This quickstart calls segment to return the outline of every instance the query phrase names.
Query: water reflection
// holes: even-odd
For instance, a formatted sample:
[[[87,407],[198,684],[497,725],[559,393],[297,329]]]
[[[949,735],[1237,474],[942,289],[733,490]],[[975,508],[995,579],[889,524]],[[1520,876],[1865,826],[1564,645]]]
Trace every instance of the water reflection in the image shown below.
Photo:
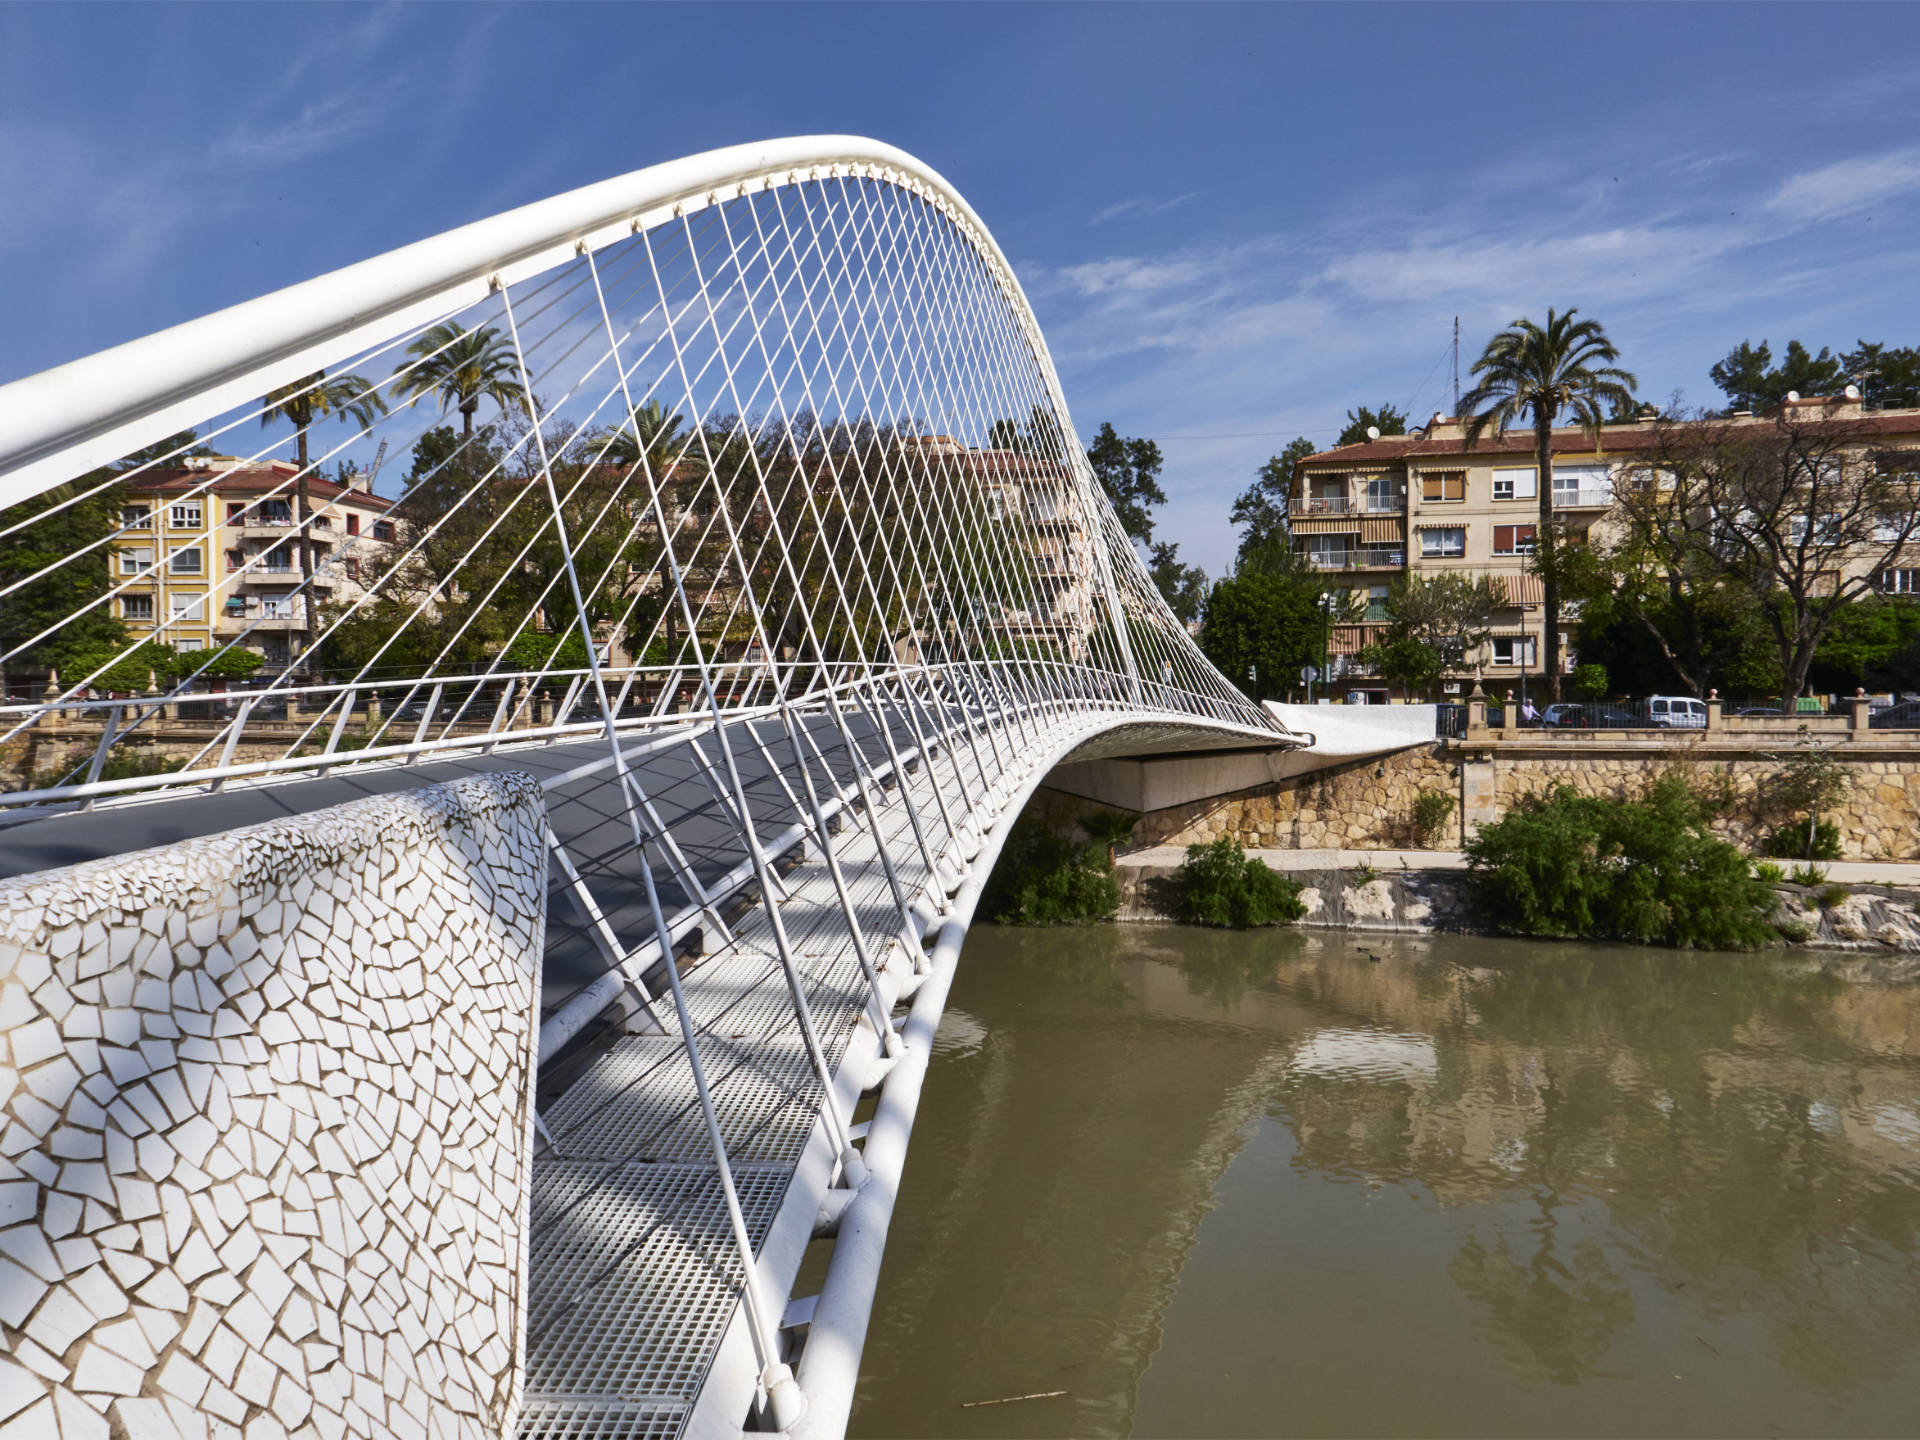
[[[1338,937],[1291,933],[1254,937],[1116,927],[1080,932],[977,931],[954,989],[960,1014],[930,1077],[896,1220],[853,1427],[860,1434],[1556,1433],[1909,1432],[1920,1407],[1920,1004],[1913,990],[1848,987],[1774,960],[1463,939],[1368,943],[1377,964]],[[1065,1399],[968,1410],[964,1402],[1056,1389]]]

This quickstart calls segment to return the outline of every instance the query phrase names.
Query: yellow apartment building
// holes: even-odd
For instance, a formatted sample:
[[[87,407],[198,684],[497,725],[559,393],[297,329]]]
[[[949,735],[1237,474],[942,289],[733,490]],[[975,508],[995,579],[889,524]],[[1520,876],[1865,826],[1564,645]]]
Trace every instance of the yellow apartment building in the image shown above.
[[[1338,573],[1362,608],[1363,620],[1330,628],[1329,647],[1335,687],[1383,704],[1388,688],[1354,657],[1381,636],[1390,586],[1401,575],[1452,571],[1501,578],[1510,605],[1494,613],[1491,640],[1443,690],[1455,695],[1467,687],[1476,668],[1504,689],[1528,672],[1538,677],[1544,651],[1541,582],[1526,572],[1538,525],[1539,495],[1532,431],[1488,432],[1469,450],[1458,418],[1437,414],[1409,435],[1378,438],[1314,454],[1299,462],[1287,520],[1295,545],[1314,567]],[[1608,519],[1616,479],[1655,443],[1657,432],[1645,423],[1608,424],[1596,437],[1574,426],[1552,431],[1554,511],[1564,517],[1568,539],[1581,544]],[[1846,423],[1866,444],[1920,448],[1920,409],[1864,412],[1856,396],[1796,400],[1799,405],[1823,407],[1820,419]],[[1913,567],[1886,570],[1882,589],[1920,594],[1920,555]],[[1577,660],[1562,629],[1562,662],[1569,673]],[[1575,618],[1562,610],[1563,628]]]
[[[295,665],[310,637],[308,605],[339,599],[365,594],[359,583],[362,564],[393,539],[392,504],[363,488],[309,476],[306,485],[307,523],[314,572],[312,584],[303,589],[293,464],[198,456],[179,467],[146,471],[128,481],[112,572],[115,611],[132,636],[153,639],[189,653],[239,643],[263,655],[269,672]]]

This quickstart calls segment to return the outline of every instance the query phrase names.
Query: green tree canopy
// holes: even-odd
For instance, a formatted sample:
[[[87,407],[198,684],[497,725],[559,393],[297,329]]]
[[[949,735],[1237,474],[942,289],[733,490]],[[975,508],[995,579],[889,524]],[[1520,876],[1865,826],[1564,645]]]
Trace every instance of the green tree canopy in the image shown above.
[[[1302,669],[1325,664],[1328,627],[1346,616],[1345,591],[1335,592],[1289,548],[1282,537],[1252,557],[1231,576],[1216,582],[1208,595],[1199,643],[1204,654],[1230,681],[1257,700],[1282,696],[1298,686]]]
[[[1173,542],[1156,542],[1151,547],[1148,571],[1161,595],[1175,615],[1184,624],[1190,624],[1199,618],[1205,604],[1207,577],[1203,567],[1182,564],[1177,558],[1178,544]]]
[[[1789,341],[1782,362],[1775,366],[1769,344],[1764,338],[1757,346],[1743,340],[1709,370],[1710,377],[1727,397],[1730,410],[1766,411],[1778,408],[1791,390],[1805,396],[1836,394],[1846,382],[1842,364],[1824,345],[1815,356],[1798,340]]]
[[[1238,554],[1240,563],[1245,563],[1248,556],[1264,549],[1276,538],[1285,536],[1287,504],[1294,492],[1295,470],[1300,460],[1315,453],[1318,447],[1306,437],[1299,437],[1262,465],[1254,482],[1234,500],[1229,516],[1230,522],[1242,530]]]
[[[1366,442],[1369,438],[1369,428],[1377,428],[1381,436],[1398,436],[1407,434],[1408,415],[1389,402],[1383,402],[1376,410],[1363,405],[1350,409],[1347,413],[1346,424],[1336,440],[1336,447]]]
[[[1127,536],[1143,544],[1152,544],[1154,522],[1150,511],[1167,500],[1158,482],[1164,461],[1158,445],[1149,439],[1120,437],[1110,422],[1103,422],[1086,454],[1095,475],[1112,504]]]
[[[1420,692],[1432,689],[1447,671],[1458,671],[1488,639],[1492,612],[1506,601],[1498,579],[1446,571],[1429,578],[1413,573],[1396,579],[1387,597],[1387,625],[1381,640],[1360,651],[1361,662],[1377,666],[1383,678],[1406,689]]]

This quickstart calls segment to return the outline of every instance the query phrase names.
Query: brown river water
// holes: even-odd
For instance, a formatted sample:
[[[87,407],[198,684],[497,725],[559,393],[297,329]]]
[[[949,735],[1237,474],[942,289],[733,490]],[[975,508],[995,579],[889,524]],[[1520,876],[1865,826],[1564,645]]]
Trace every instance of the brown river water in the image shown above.
[[[1230,935],[1162,925],[1036,931],[980,926],[968,937],[913,1137],[851,1424],[853,1436],[1672,1435],[1916,1435],[1920,1424],[1920,989],[1839,984],[1791,961],[1458,937],[1394,939],[1285,931]]]

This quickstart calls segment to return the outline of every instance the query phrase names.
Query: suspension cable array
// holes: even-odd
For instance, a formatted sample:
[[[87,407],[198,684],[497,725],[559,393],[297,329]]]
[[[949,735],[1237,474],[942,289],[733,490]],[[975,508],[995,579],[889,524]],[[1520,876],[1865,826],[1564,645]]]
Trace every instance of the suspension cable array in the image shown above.
[[[790,1429],[808,1407],[789,1363],[808,1322],[780,1308],[798,1262],[788,1212],[828,1231],[868,1179],[853,1103],[911,1049],[893,1015],[935,968],[926,945],[964,923],[1013,815],[1052,763],[1116,730],[1243,744],[1294,740],[1209,666],[1162,599],[1087,463],[1031,309],[987,230],[937,174],[889,146],[833,136],[712,152],[532,205],[0,390],[0,753],[23,755],[0,817],[48,826],[219,807],[260,786],[326,804],[344,783],[390,787],[478,769],[532,768],[548,790],[552,865],[522,1434],[676,1434],[707,1419]],[[375,455],[409,466],[374,489]]]

